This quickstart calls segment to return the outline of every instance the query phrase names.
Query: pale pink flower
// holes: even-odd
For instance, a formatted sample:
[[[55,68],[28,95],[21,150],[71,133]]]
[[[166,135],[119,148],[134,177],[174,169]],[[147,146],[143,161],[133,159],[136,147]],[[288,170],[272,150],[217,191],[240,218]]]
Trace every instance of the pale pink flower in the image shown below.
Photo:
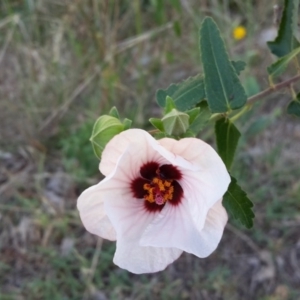
[[[101,237],[116,242],[116,251],[114,257],[115,264],[135,274],[156,272],[164,269],[185,251],[202,258],[206,257],[214,251],[220,241],[228,218],[225,210],[222,205],[222,196],[226,191],[230,182],[230,177],[222,160],[211,146],[196,138],[185,138],[178,141],[170,138],[165,138],[157,141],[148,133],[139,129],[131,129],[123,132],[114,137],[105,147],[100,165],[100,170],[106,177],[100,183],[85,190],[78,199],[78,207],[82,221],[88,231]]]

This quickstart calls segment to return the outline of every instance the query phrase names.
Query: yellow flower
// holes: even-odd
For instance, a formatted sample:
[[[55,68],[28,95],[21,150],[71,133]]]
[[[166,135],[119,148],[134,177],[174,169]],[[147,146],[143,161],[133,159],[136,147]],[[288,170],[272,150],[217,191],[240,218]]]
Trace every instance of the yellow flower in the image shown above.
[[[238,26],[236,27],[235,27],[233,31],[233,35],[234,39],[239,40],[243,39],[246,36],[247,32],[245,27],[243,26]]]

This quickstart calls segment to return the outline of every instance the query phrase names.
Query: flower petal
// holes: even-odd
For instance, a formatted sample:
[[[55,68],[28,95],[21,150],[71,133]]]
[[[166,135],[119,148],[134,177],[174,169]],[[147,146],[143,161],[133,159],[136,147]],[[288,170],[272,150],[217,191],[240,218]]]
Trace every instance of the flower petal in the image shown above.
[[[220,199],[210,210],[206,218],[204,228],[200,231],[198,231],[190,215],[188,206],[184,200],[181,205],[177,207],[173,207],[170,205],[166,206],[147,228],[142,237],[140,243],[142,246],[155,247],[166,247],[177,248],[202,258],[211,254],[217,247],[220,241],[228,218],[226,212],[221,203]]]
[[[141,247],[136,243],[129,242],[125,239],[118,239],[117,244],[116,252],[114,258],[114,263],[121,268],[126,269],[131,272],[137,274],[157,272],[163,270],[170,264],[180,257],[183,251],[178,249],[172,248],[145,247]]]
[[[139,129],[130,129],[125,131],[124,131],[117,135],[112,139],[109,142],[106,146],[102,154],[102,158],[99,166],[101,173],[107,176],[113,171],[116,166],[118,161],[121,156],[130,145],[137,143],[142,148],[147,147],[149,138],[148,133],[143,130]]]
[[[112,225],[105,212],[104,207],[104,193],[102,192],[102,188],[104,181],[103,181],[98,184],[89,188],[82,193],[78,199],[77,206],[79,211],[80,217],[85,227],[88,231],[101,237],[112,241],[116,241],[116,233]]]
[[[185,159],[180,156],[174,154],[166,149],[148,133],[146,131],[139,129],[131,129],[124,131],[114,137],[106,146],[102,154],[102,158],[99,166],[101,173],[107,176],[113,171],[117,164],[119,159],[126,149],[130,146],[135,145],[139,150],[138,156],[144,155],[146,159],[144,163],[154,161],[161,164],[166,164],[170,163],[178,167],[183,167],[192,170],[196,170],[196,167]],[[156,157],[160,159],[157,160],[153,159],[153,153],[156,153]]]
[[[227,189],[230,182],[230,177],[226,168],[222,160],[212,147],[199,139],[191,138],[186,138],[178,141],[168,138],[164,138],[158,142],[167,149],[177,155],[181,156],[198,168],[194,171],[181,169],[182,174],[182,178],[179,182],[184,191],[184,195],[189,204],[191,215],[194,221],[194,223],[198,225],[198,230],[203,229],[205,217],[210,208],[221,198],[222,198]]]

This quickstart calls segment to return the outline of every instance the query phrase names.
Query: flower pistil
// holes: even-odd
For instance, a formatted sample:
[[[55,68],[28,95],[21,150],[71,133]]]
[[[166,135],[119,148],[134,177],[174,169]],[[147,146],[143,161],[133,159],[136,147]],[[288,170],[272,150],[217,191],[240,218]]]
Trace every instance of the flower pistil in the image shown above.
[[[168,200],[172,200],[173,197],[174,187],[172,184],[173,180],[164,180],[158,177],[154,177],[151,182],[152,183],[146,183],[143,185],[143,189],[147,192],[146,193],[143,198],[151,203],[155,203],[154,202],[159,205],[161,205],[165,204]]]

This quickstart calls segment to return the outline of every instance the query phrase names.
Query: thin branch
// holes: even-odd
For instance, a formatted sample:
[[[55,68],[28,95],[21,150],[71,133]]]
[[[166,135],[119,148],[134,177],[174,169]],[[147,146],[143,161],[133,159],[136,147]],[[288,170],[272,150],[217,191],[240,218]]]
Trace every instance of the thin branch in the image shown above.
[[[290,86],[295,82],[299,81],[300,79],[300,74],[299,74],[287,80],[270,87],[263,91],[248,98],[246,103],[243,109],[233,116],[231,118],[232,122],[233,121],[237,120],[240,116],[248,110],[250,106],[254,104],[256,102],[268,96],[274,92]],[[221,113],[215,113],[210,117],[210,121],[215,121],[226,115],[227,114]]]
[[[273,93],[274,92],[289,86],[293,83],[298,81],[299,79],[300,81],[300,74],[299,74],[285,81],[271,87],[253,96],[248,98],[246,106],[247,105],[251,105],[261,99]]]

